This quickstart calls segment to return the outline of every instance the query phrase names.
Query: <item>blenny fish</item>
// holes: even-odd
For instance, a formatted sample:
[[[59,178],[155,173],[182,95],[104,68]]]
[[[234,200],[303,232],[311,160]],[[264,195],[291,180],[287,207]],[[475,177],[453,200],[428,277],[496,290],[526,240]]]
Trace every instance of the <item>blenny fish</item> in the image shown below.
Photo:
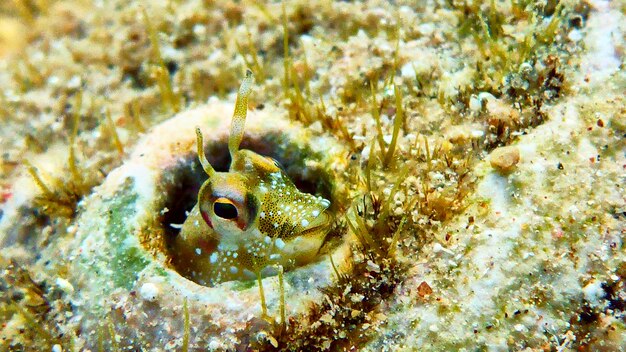
[[[329,210],[330,201],[321,197],[299,191],[279,163],[273,159],[239,147],[243,137],[249,95],[253,82],[252,72],[248,70],[237,94],[228,143],[231,162],[229,172],[217,172],[205,157],[201,128],[196,128],[198,158],[208,177],[200,189],[197,202],[187,218],[175,242],[179,267],[184,266],[193,280],[210,286],[232,280],[248,280],[276,274],[277,270],[289,270],[316,260],[334,218]]]

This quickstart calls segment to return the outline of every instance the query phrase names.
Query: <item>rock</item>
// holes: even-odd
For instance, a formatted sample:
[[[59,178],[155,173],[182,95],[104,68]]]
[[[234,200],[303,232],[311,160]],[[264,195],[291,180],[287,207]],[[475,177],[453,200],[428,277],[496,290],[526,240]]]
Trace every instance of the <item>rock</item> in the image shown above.
[[[158,296],[159,292],[158,288],[155,284],[151,283],[144,283],[140,288],[139,292],[142,298],[145,300],[152,302],[156,300]]]
[[[70,294],[74,292],[74,288],[72,284],[68,281],[62,278],[58,277],[55,282],[58,288],[62,290],[64,292],[68,294]]]
[[[499,172],[504,174],[509,173],[513,170],[520,160],[520,156],[519,149],[514,146],[507,146],[495,149],[491,154],[490,158],[490,162],[491,166]]]

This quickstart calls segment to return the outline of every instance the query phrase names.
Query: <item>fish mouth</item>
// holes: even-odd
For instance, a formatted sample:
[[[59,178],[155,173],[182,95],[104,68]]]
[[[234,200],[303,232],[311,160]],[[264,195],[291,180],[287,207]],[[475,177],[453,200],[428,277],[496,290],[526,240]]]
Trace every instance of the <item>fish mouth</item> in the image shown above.
[[[300,236],[305,235],[309,235],[315,233],[321,232],[322,231],[326,231],[330,226],[332,218],[330,214],[326,211],[322,211],[318,216],[309,221],[308,220],[306,225],[302,224],[302,229],[299,234]]]

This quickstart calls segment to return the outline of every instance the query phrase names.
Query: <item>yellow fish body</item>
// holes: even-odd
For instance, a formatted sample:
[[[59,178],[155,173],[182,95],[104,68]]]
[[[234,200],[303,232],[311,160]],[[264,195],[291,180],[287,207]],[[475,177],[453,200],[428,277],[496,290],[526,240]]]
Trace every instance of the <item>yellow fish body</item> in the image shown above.
[[[198,153],[202,166],[209,177],[202,186],[198,195],[198,202],[183,225],[181,232],[176,239],[174,248],[177,252],[175,265],[195,281],[209,285],[232,280],[246,280],[274,274],[280,265],[286,270],[312,262],[317,258],[333,219],[328,210],[330,202],[322,197],[300,192],[276,161],[249,150],[238,150],[242,139],[247,109],[247,99],[253,79],[249,71],[238,92],[229,141],[229,149],[232,161],[228,172],[216,172],[204,156],[201,131],[197,129]]]

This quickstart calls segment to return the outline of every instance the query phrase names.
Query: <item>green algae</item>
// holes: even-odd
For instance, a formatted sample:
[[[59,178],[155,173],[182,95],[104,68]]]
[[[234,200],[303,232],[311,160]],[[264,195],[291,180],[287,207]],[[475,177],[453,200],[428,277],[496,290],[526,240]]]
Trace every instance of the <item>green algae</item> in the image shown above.
[[[120,286],[128,291],[134,286],[138,274],[150,264],[150,259],[145,252],[139,247],[139,243],[135,238],[128,221],[136,215],[136,203],[139,197],[137,193],[133,191],[133,181],[128,180],[112,197],[103,200],[103,207],[106,207],[106,222],[105,226],[106,230],[98,233],[107,245],[100,249],[95,258],[91,258],[85,255],[81,255],[81,264],[88,272],[97,271],[107,276],[93,279],[102,282],[103,293],[107,295]],[[99,235],[86,232],[84,240],[88,240],[90,236]],[[96,268],[92,267],[94,259],[99,263]],[[100,267],[106,263],[106,268]]]
[[[256,279],[251,279],[253,280],[241,281],[234,281],[232,287],[234,290],[239,291],[244,291],[249,289],[255,286],[257,283]]]
[[[111,249],[113,249],[111,253],[113,256],[110,261],[113,282],[116,287],[123,287],[128,290],[134,286],[138,274],[147,267],[150,261],[145,252],[138,247],[131,244],[138,244],[135,239],[129,240],[133,235],[131,228],[127,225],[127,220],[132,218],[136,213],[136,203],[138,199],[138,194],[132,191],[133,187],[133,183],[128,183],[122,188],[105,204],[109,204],[106,239]]]

